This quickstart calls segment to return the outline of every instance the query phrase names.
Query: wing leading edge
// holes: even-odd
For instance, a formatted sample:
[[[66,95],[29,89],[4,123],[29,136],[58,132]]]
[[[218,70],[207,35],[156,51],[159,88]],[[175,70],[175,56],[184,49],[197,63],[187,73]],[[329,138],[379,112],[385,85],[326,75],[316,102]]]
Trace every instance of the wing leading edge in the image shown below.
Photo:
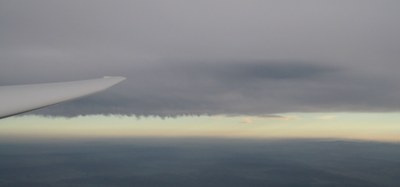
[[[103,77],[105,78],[87,80],[68,82],[51,83],[27,85],[5,86],[0,86],[0,119],[22,113],[67,101],[93,94],[107,89],[126,79],[123,77]]]

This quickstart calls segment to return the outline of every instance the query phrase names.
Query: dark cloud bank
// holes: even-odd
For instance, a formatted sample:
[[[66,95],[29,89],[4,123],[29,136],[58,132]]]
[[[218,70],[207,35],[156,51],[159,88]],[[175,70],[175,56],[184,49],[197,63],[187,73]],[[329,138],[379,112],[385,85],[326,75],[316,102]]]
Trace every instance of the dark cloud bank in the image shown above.
[[[323,186],[345,186],[350,187],[389,186],[395,187],[400,185],[400,180],[397,175],[400,171],[400,144],[325,140],[247,140],[173,139],[127,139],[125,140],[108,140],[69,142],[8,143],[4,142],[0,143],[0,186],[6,187],[31,186],[99,186],[142,186],[151,187],[160,186],[164,187],[173,186],[200,187],[204,186],[215,187],[227,186],[231,187],[266,186],[294,186],[298,187]]]
[[[76,80],[111,75],[126,76],[128,80],[107,92],[40,111],[43,114],[72,116],[86,114],[113,114],[170,116],[199,114],[254,115],[291,112],[375,112],[400,111],[400,76],[398,72],[400,55],[400,27],[398,23],[400,2],[396,1],[339,1],[325,2],[310,0],[300,1],[210,1],[170,1],[0,1],[0,85]]]

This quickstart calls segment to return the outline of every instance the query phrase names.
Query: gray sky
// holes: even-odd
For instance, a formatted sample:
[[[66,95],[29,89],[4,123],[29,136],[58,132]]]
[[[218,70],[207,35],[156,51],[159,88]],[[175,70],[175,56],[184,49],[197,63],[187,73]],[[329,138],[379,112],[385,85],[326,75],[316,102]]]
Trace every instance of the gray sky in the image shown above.
[[[12,1],[0,0],[0,85],[19,84],[75,80],[113,75],[126,76],[128,80],[104,93],[44,110],[39,112],[55,115],[105,114],[168,115],[199,114],[256,115],[290,112],[367,112],[400,111],[400,62],[400,26],[398,22],[400,15],[400,1],[337,0],[333,1],[310,0],[276,1],[210,0],[192,1],[188,0],[98,1],[39,1]]]

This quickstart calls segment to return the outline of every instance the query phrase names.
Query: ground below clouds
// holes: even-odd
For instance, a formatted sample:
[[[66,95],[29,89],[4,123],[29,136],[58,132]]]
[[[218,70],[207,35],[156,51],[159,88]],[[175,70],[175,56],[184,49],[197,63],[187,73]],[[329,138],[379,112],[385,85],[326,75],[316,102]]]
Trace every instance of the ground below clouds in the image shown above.
[[[351,187],[386,186],[400,186],[400,180],[397,176],[400,172],[400,144],[368,142],[329,140],[259,140],[207,139],[139,139],[107,140],[56,142],[23,142],[13,143],[9,141],[0,143],[0,186],[32,186],[140,186],[152,187],[157,186],[216,187],[227,186],[231,187],[250,186],[345,186]]]

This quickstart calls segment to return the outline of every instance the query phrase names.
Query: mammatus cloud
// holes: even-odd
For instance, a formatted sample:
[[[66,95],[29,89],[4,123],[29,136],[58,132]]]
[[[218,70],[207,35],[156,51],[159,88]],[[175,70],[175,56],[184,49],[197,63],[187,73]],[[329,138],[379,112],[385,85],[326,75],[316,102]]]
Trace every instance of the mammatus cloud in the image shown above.
[[[400,44],[398,19],[400,3],[396,1],[345,1],[325,2],[310,0],[300,2],[294,1],[203,1],[199,2],[165,1],[100,1],[79,1],[57,2],[46,1],[0,2],[0,85],[21,84],[77,80],[110,75],[125,76],[128,80],[108,91],[94,96],[39,111],[42,114],[71,116],[89,114],[154,115],[165,116],[190,115],[264,115],[291,112],[342,112],[351,111],[367,112],[398,111],[400,107],[400,76],[397,71],[400,67]]]

